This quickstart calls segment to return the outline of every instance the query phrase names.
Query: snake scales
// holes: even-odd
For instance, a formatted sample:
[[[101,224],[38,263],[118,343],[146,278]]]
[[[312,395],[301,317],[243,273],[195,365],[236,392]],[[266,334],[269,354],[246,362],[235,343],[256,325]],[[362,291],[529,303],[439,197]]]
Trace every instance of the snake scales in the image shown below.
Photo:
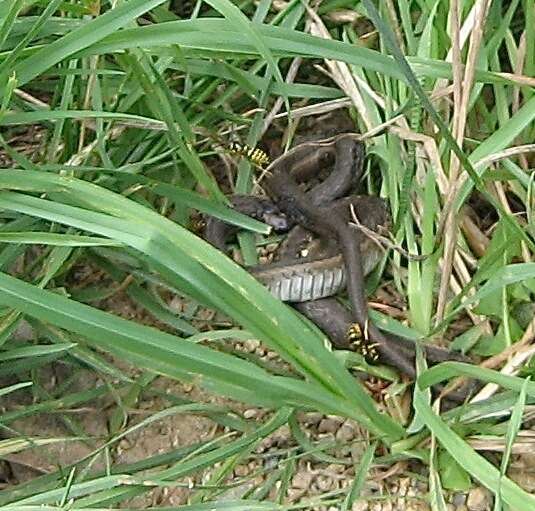
[[[363,226],[372,231],[381,233],[389,229],[390,219],[385,201],[376,197],[353,194],[362,175],[365,154],[364,146],[355,134],[342,134],[323,142],[310,142],[299,145],[273,162],[267,169],[268,176],[263,184],[270,198],[243,196],[232,197],[233,206],[241,212],[266,222],[279,231],[289,231],[287,238],[281,245],[276,262],[247,269],[276,296],[289,302],[327,334],[336,347],[351,348],[347,335],[348,327],[355,322],[370,342],[377,346],[380,361],[394,367],[411,377],[415,376],[415,347],[413,341],[383,333],[369,319],[363,278],[375,266],[381,255],[381,251],[376,242],[351,226],[350,205]],[[206,239],[222,250],[226,250],[226,242],[235,229],[219,220],[208,218],[205,234]],[[426,344],[424,351],[428,362],[437,363],[446,360],[467,360],[462,355]],[[351,310],[332,297],[346,287]],[[309,184],[327,169],[331,169],[324,179],[315,184]],[[317,239],[310,244],[311,233]]]

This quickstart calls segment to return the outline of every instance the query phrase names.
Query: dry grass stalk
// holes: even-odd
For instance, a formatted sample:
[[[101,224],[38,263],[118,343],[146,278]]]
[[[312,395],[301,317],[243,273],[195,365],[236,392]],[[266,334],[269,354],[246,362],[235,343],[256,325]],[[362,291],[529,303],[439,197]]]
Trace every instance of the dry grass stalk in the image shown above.
[[[523,365],[525,361],[535,354],[535,346],[532,344],[535,339],[535,318],[533,318],[520,340],[505,350],[490,358],[489,358],[479,365],[482,367],[489,368],[494,368],[500,365],[505,361],[510,359],[508,363],[502,368],[501,373],[511,375],[516,374]],[[493,395],[500,388],[495,384],[489,382],[472,400],[472,402],[481,401]]]
[[[362,96],[356,84],[350,68],[346,63],[339,61],[326,60],[324,60],[332,78],[351,100],[358,112],[364,123],[366,130],[370,130],[374,127],[371,119],[368,113]],[[332,39],[321,18],[309,7],[305,5],[308,14],[311,20],[310,29],[310,34],[327,39]]]
[[[451,7],[452,27],[453,53],[454,99],[453,134],[457,143],[462,150],[467,117],[470,93],[474,80],[476,68],[476,61],[482,39],[485,20],[489,6],[489,1],[480,2],[475,13],[475,22],[471,36],[466,65],[464,69],[464,77],[461,82],[463,68],[461,58],[459,28],[459,1],[454,0]],[[458,232],[457,225],[457,217],[453,207],[458,188],[458,177],[460,170],[460,162],[452,151],[449,178],[448,191],[443,212],[445,231],[444,253],[442,263],[442,276],[439,290],[436,319],[438,323],[442,321],[447,302],[449,283],[452,270]]]
[[[263,125],[258,138],[261,138],[269,128],[269,127],[284,104],[284,98],[279,96],[276,100],[272,108],[265,117]],[[298,57],[293,59],[288,70],[285,81],[287,83],[293,83],[297,74],[302,61],[302,57]]]

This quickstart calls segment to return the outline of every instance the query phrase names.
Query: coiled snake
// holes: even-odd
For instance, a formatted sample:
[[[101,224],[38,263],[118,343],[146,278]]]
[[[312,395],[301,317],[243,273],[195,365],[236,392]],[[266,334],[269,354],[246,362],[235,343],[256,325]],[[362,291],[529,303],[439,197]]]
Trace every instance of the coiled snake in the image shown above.
[[[354,349],[347,334],[350,325],[358,325],[368,345],[372,344],[380,362],[393,366],[414,378],[415,345],[411,340],[382,333],[369,319],[363,278],[375,266],[382,253],[376,242],[351,225],[351,207],[364,228],[380,233],[389,229],[390,219],[385,201],[376,197],[352,194],[362,175],[365,152],[363,144],[354,133],[346,133],[325,141],[303,143],[272,162],[267,169],[268,176],[263,184],[270,198],[236,196],[232,199],[233,205],[239,211],[264,221],[280,231],[291,230],[280,248],[277,262],[250,268],[251,273],[281,299],[289,302],[327,334],[336,347]],[[214,218],[208,218],[205,234],[206,239],[222,250],[226,250],[226,241],[233,231],[232,227]],[[436,363],[448,360],[467,361],[463,355],[432,346],[424,346],[424,352],[429,363]],[[351,307],[350,311],[332,297],[346,287]],[[333,168],[325,178],[307,190],[306,186],[329,167]],[[312,249],[308,245],[311,233],[317,237]]]

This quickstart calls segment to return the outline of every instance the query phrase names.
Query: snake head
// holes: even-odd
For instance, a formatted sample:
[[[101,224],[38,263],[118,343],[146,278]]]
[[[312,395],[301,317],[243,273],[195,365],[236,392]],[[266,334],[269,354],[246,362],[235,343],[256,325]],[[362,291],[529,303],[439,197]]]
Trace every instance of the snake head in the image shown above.
[[[262,221],[267,224],[271,226],[276,232],[284,232],[288,231],[291,227],[286,216],[279,211],[265,211],[262,215]]]

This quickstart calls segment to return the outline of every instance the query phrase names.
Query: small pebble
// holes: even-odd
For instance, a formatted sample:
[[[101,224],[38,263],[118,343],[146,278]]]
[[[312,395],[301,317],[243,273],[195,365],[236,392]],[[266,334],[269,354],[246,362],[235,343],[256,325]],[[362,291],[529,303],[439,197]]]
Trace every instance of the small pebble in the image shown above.
[[[418,495],[425,494],[428,490],[428,484],[426,481],[420,480],[415,480],[417,481],[413,481],[409,489],[408,493],[413,492],[412,494],[413,496]]]
[[[336,433],[340,426],[341,422],[339,419],[327,418],[323,418],[319,424],[318,428],[318,432],[321,433]]]
[[[508,476],[516,483],[520,486],[526,491],[530,493],[535,493],[535,472],[528,467],[527,468],[523,467],[524,468],[512,468],[508,470]]]
[[[285,425],[281,427],[272,435],[272,436],[274,443],[278,445],[282,444],[287,443],[291,436],[289,426]]]
[[[344,465],[338,464],[334,464],[332,463],[328,465],[327,466],[325,470],[327,472],[336,473],[334,474],[339,474],[343,473],[345,469]]]
[[[398,482],[398,489],[396,493],[399,496],[403,496],[401,497],[407,496],[408,492],[410,489],[410,479],[406,478],[400,478]]]
[[[304,495],[306,490],[305,489],[289,488],[287,491],[287,495],[289,503],[290,502],[294,502],[300,499]]]
[[[234,474],[238,477],[244,477],[250,473],[249,467],[244,465],[238,465],[234,470]]]
[[[310,487],[313,480],[313,475],[309,473],[305,472],[299,472],[292,478],[292,487],[300,489],[307,489]]]
[[[271,437],[267,437],[262,440],[258,445],[256,449],[257,454],[258,453],[262,453],[268,450],[274,445],[274,441]]]
[[[335,437],[333,433],[318,433],[316,436],[317,439],[322,441],[326,443],[326,444],[330,444],[335,442]]]
[[[124,438],[119,441],[118,447],[122,449],[123,451],[126,450],[130,449],[132,446],[131,441],[126,438]]]
[[[257,349],[260,347],[260,341],[259,341],[255,339],[250,339],[245,341],[244,341],[243,345],[246,351],[250,353],[252,353]]]
[[[303,419],[303,423],[306,425],[315,425],[319,424],[324,417],[324,415],[320,413],[316,412],[310,412],[312,413],[308,413],[304,414]]]
[[[430,507],[426,502],[419,500],[414,500],[407,504],[407,505],[404,511],[430,511]]]
[[[480,487],[478,487],[471,490],[468,495],[467,501],[466,503],[469,511],[487,511],[487,509],[490,509],[490,495],[487,489]]]
[[[265,479],[263,475],[257,475],[256,477],[252,479],[251,484],[252,486],[257,488],[265,482]]]
[[[322,475],[318,475],[315,481],[315,487],[322,492],[326,492],[331,490],[334,489],[335,483],[332,478]]]
[[[466,495],[462,493],[457,493],[453,496],[452,501],[452,502],[457,508],[460,506],[465,504],[466,502]]]
[[[257,418],[258,414],[258,410],[256,409],[249,409],[244,411],[243,415],[245,419],[250,419]]]
[[[367,500],[363,500],[359,499],[360,500],[355,501],[352,506],[351,511],[368,511],[369,508]]]
[[[20,320],[15,330],[12,334],[13,339],[19,341],[27,341],[33,339],[35,335],[33,328],[26,320]]]
[[[264,467],[266,471],[272,470],[278,467],[279,462],[279,458],[276,456],[271,456],[265,460]]]
[[[350,425],[346,424],[343,424],[337,431],[335,436],[337,440],[343,442],[347,442],[351,440],[355,437],[355,432],[354,428]]]

